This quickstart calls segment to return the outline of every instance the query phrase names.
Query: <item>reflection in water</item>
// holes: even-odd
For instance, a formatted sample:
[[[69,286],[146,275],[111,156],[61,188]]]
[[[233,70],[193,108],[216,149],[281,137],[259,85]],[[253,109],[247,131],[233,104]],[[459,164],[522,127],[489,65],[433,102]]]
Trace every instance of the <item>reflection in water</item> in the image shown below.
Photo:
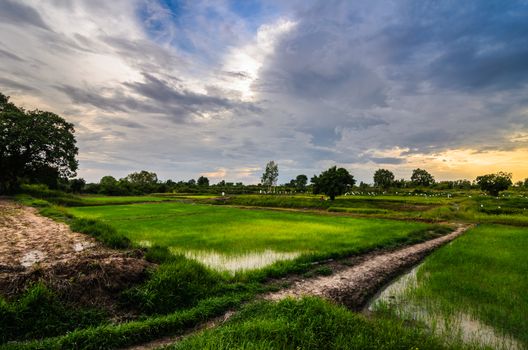
[[[460,311],[454,315],[442,315],[434,305],[428,306],[419,304],[412,299],[412,291],[418,288],[417,273],[421,265],[418,265],[407,273],[403,275],[389,285],[374,297],[372,302],[368,306],[368,311],[374,311],[388,308],[397,314],[397,316],[403,319],[411,319],[416,321],[425,323],[438,335],[453,341],[461,341],[468,344],[475,344],[481,346],[487,346],[498,349],[520,349],[523,347],[513,337],[501,334],[491,327],[482,323],[474,317]]]
[[[211,268],[220,271],[227,271],[234,274],[235,272],[262,268],[271,264],[277,261],[294,259],[302,254],[299,252],[278,252],[271,250],[267,250],[234,255],[229,255],[220,253],[213,251],[189,250],[185,250],[174,247],[170,251],[176,254],[182,254],[188,258],[196,260]]]

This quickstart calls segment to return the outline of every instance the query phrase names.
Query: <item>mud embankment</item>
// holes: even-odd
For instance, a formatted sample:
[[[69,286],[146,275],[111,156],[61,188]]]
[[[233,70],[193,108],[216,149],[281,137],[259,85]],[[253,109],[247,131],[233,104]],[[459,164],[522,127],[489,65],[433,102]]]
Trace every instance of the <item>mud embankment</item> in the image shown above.
[[[354,310],[361,310],[374,294],[391,279],[419,262],[433,250],[463,234],[471,225],[459,225],[455,231],[444,236],[421,243],[405,247],[394,251],[384,252],[375,252],[361,256],[360,261],[338,271],[329,276],[321,276],[314,278],[297,280],[288,288],[266,295],[264,299],[273,300],[278,300],[288,297],[301,297],[306,295],[317,296],[333,300]]]

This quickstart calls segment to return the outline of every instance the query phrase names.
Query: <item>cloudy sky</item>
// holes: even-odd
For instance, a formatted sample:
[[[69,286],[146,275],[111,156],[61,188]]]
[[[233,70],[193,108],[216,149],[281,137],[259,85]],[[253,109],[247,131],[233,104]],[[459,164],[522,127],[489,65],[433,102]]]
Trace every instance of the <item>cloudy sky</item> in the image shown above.
[[[429,1],[425,0],[365,1],[293,1],[219,0],[215,1],[127,0],[0,0],[0,91],[28,109],[36,108],[53,111],[75,124],[80,153],[79,175],[92,182],[109,173],[119,178],[133,171],[145,169],[157,172],[161,179],[187,180],[204,174],[211,179],[257,183],[266,161],[278,161],[282,183],[302,172],[310,176],[336,163],[347,168],[360,180],[371,182],[372,173],[379,168],[392,169],[399,178],[409,178],[412,168],[426,168],[438,179],[474,178],[478,174],[500,170],[512,171],[516,180],[528,177],[528,3],[524,1]]]

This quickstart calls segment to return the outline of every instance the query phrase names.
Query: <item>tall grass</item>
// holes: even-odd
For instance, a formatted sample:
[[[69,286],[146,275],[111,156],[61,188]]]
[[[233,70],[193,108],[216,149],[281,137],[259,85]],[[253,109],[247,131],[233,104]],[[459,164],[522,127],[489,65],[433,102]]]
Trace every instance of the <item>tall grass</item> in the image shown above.
[[[337,349],[446,349],[442,341],[426,334],[422,329],[414,327],[405,327],[401,322],[384,320],[371,320],[340,307],[318,298],[306,298],[299,300],[285,300],[278,303],[260,302],[248,306],[227,324],[191,337],[170,347],[175,350],[198,349],[224,350],[231,349],[302,349],[306,350]]]
[[[109,324],[79,329],[58,337],[49,338],[39,341],[34,341],[0,344],[0,350],[27,350],[46,349],[59,350],[75,349],[92,350],[121,348],[131,345],[149,341],[170,334],[178,334],[226,311],[231,308],[235,308],[253,295],[240,293],[227,296],[209,298],[201,301],[194,308],[178,311],[164,316],[152,317],[143,320],[133,321],[117,324]]]
[[[43,338],[62,334],[75,329],[101,324],[106,318],[103,312],[93,309],[84,309],[74,308],[63,304],[56,295],[42,284],[36,284],[27,289],[19,298],[13,301],[8,301],[0,297],[0,344],[9,341],[39,338]]]

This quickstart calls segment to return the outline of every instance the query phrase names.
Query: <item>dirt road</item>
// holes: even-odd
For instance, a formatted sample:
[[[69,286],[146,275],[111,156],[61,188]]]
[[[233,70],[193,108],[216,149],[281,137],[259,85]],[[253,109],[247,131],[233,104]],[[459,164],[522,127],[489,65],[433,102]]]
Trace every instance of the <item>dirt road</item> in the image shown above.
[[[471,226],[467,225],[460,225],[456,230],[447,235],[421,243],[390,252],[376,252],[362,256],[358,262],[351,266],[342,269],[329,276],[324,276],[296,281],[288,288],[267,295],[263,298],[270,300],[278,300],[288,297],[300,297],[306,295],[318,296],[333,300],[355,310],[360,310],[374,293],[392,278],[417,263],[433,250],[457,237],[466,231]]]

